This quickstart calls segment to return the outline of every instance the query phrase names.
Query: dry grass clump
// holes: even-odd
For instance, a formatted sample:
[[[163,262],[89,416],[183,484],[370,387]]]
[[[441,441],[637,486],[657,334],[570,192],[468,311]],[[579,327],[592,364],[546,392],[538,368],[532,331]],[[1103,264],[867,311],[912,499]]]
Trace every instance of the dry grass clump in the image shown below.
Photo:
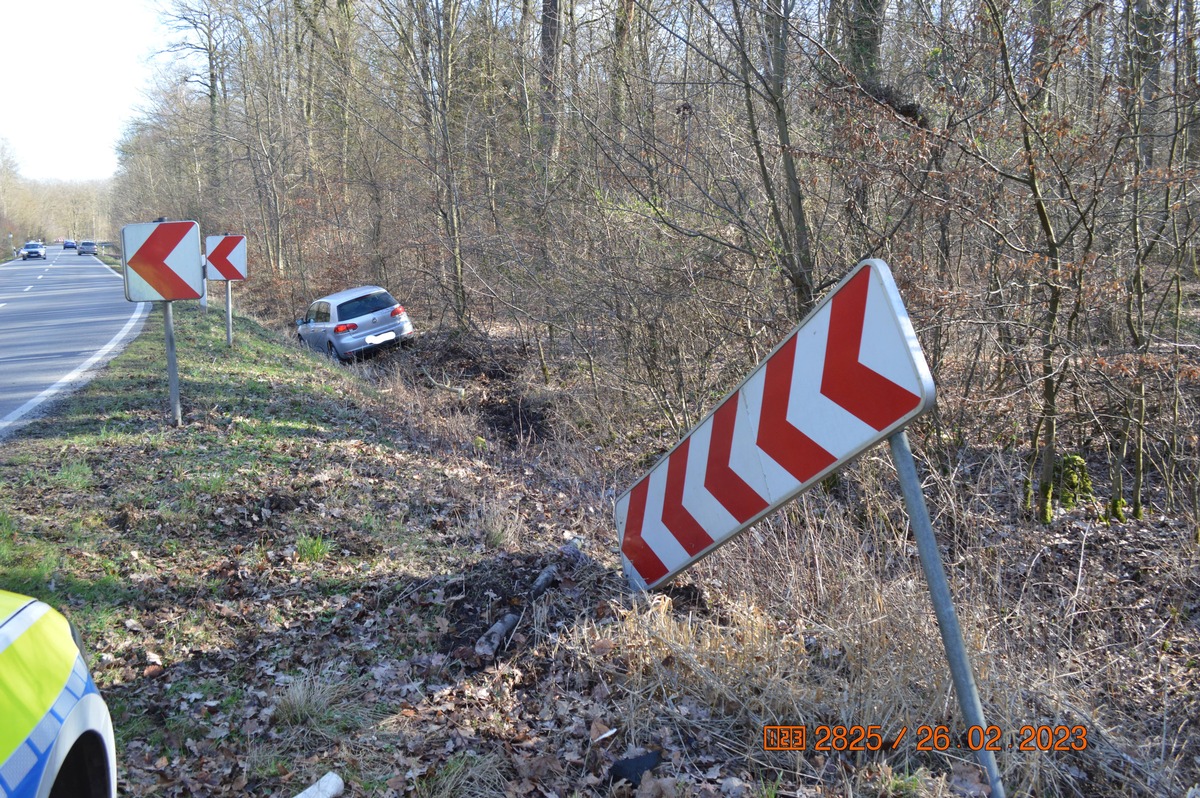
[[[288,727],[294,735],[307,734],[332,740],[349,730],[360,728],[371,719],[367,707],[360,702],[356,686],[343,675],[322,670],[297,676],[283,686],[277,695],[272,718],[278,726]]]
[[[490,549],[506,550],[516,547],[519,543],[524,524],[518,508],[509,506],[497,499],[481,501],[473,507],[467,522],[468,528],[480,537],[483,543]]]
[[[503,798],[508,794],[509,776],[505,765],[499,756],[478,754],[468,752],[452,756],[434,772],[426,776],[417,783],[413,794],[418,798],[462,798],[467,795],[476,798]]]
[[[918,726],[947,725],[954,735],[964,728],[920,562],[909,536],[902,502],[885,485],[886,467],[878,458],[857,464],[837,483],[816,490],[696,567],[675,590],[634,601],[614,622],[588,625],[575,646],[592,667],[622,686],[632,744],[646,745],[665,722],[701,739],[706,732],[729,753],[758,764],[767,782],[779,775],[796,784],[837,781],[849,767],[860,790],[905,781],[905,774],[959,775],[975,760],[965,741],[956,739],[946,753],[916,751]],[[1112,675],[1137,666],[1138,651],[1116,648],[1088,649],[1080,636],[1096,624],[1116,625],[1116,609],[1091,596],[1111,577],[1095,562],[1061,557],[1049,577],[1035,579],[1033,565],[1054,554],[1028,550],[1046,540],[1017,533],[997,537],[978,516],[972,529],[972,496],[948,507],[956,530],[943,554],[988,722],[1003,730],[1005,747],[1025,725],[1086,726],[1089,747],[1070,751],[1001,751],[996,755],[1010,793],[1053,796],[1158,795],[1186,788],[1176,740],[1153,735],[1154,718],[1142,717],[1110,701],[1105,677],[1088,669],[1102,666]],[[842,774],[834,779],[826,756],[802,756],[764,753],[761,748],[763,724],[844,725],[880,725],[885,742],[907,728],[907,738],[894,750],[846,755]],[[1161,741],[1163,751],[1140,750],[1128,741],[1145,738]],[[687,582],[694,578],[701,600],[685,607]],[[920,778],[905,783],[943,785],[941,778]],[[931,787],[910,794],[926,796],[943,789]]]
[[[439,385],[449,385],[454,376],[443,372],[426,376],[427,368],[422,371],[415,358],[419,356],[409,352],[392,354],[393,360],[376,364],[370,376],[382,394],[386,405],[394,414],[410,438],[426,445],[462,449],[470,447],[481,431],[477,414],[456,391],[432,388],[430,380],[437,380]],[[454,387],[461,387],[461,383],[455,383]]]
[[[879,724],[886,730],[910,723],[942,722],[949,675],[916,665],[937,652],[936,629],[930,638],[929,623],[912,615],[913,628],[897,628],[896,617],[849,618],[834,626],[811,619],[801,624],[778,621],[744,598],[721,602],[715,618],[677,612],[669,596],[653,595],[626,610],[617,624],[584,632],[592,639],[579,645],[590,651],[604,651],[611,645],[594,641],[609,639],[619,654],[631,730],[655,728],[666,696],[673,707],[705,707],[729,724],[724,745],[737,755],[753,758],[776,767],[782,763],[766,759],[761,750],[761,727],[766,724]],[[713,721],[690,712],[674,713],[675,722]],[[889,598],[911,600],[900,587]],[[613,668],[612,664],[595,658],[596,669]],[[876,607],[889,599],[877,593]]]

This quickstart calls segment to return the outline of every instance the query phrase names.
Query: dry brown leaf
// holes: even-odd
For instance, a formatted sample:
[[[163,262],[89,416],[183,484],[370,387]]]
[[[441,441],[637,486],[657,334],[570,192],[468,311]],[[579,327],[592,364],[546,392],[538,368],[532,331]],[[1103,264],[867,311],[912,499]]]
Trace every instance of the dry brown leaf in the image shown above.
[[[991,789],[982,770],[973,763],[959,761],[954,764],[951,771],[951,789],[954,794],[968,798],[988,798],[991,794]]]
[[[643,778],[635,794],[635,798],[677,798],[675,778]]]
[[[591,725],[589,734],[591,742],[594,744],[605,739],[615,734],[615,730],[609,727],[598,719],[594,719]]]
[[[597,656],[602,657],[613,651],[616,647],[616,643],[611,639],[607,638],[603,638],[595,641],[592,645],[592,653]]]

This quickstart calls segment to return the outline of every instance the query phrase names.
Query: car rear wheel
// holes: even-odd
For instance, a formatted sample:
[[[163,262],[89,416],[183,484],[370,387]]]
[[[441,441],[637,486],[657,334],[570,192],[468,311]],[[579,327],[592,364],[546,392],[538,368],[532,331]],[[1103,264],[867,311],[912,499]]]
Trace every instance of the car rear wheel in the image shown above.
[[[337,361],[341,361],[342,358],[337,351],[332,342],[327,342],[327,353],[329,357]]]

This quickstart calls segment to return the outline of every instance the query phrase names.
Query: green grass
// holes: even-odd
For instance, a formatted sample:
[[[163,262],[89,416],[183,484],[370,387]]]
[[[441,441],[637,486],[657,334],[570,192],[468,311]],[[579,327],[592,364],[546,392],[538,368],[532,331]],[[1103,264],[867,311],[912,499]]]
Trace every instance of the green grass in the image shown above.
[[[241,520],[265,526],[264,518],[248,521],[263,506],[253,498],[273,492],[287,495],[301,489],[292,484],[313,452],[320,451],[336,481],[350,473],[334,445],[339,428],[323,422],[358,412],[353,397],[375,391],[352,372],[289,344],[282,337],[246,319],[236,319],[235,347],[226,346],[223,313],[201,314],[181,303],[175,314],[184,424],[175,429],[169,416],[161,315],[155,310],[142,333],[87,386],[58,405],[55,414],[29,422],[0,457],[0,586],[60,602],[65,598],[105,604],[129,593],[128,573],[139,570],[112,554],[79,558],[77,551],[92,549],[116,535],[131,535],[127,544],[173,556],[195,550],[195,544],[180,537],[205,529],[246,530]],[[318,528],[298,536],[298,557],[309,562],[319,562],[334,550],[327,533]],[[384,525],[378,516],[365,525],[370,529]],[[201,590],[217,589],[203,580],[196,581]],[[351,491],[342,500],[361,499]]]
[[[480,756],[472,752],[453,755],[428,775],[417,783],[415,791],[416,798],[455,798],[459,796],[470,795],[485,798],[504,796],[507,779],[499,759],[488,756]]]
[[[158,750],[165,746],[165,737],[153,721],[131,703],[118,695],[106,695],[106,702],[113,720],[114,732],[119,751],[125,748],[134,740],[145,740]]]
[[[297,537],[296,549],[298,558],[303,562],[315,563],[324,559],[332,550],[332,544],[324,538],[322,534],[312,535],[303,532]]]
[[[54,573],[54,563],[50,556],[39,556],[31,547],[17,547],[11,541],[0,542],[0,571],[3,575],[0,586],[8,591],[37,596],[46,595]]]
[[[73,462],[61,467],[51,480],[56,487],[64,488],[69,491],[82,491],[91,486],[92,476],[91,470],[86,463]]]

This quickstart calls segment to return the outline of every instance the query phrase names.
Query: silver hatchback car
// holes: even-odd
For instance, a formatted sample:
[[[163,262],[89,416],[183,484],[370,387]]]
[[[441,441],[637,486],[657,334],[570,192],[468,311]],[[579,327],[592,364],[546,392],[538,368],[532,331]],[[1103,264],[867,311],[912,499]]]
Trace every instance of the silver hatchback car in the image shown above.
[[[297,320],[297,334],[301,342],[340,360],[348,360],[372,350],[398,345],[412,339],[414,335],[413,326],[404,307],[383,288],[376,286],[362,286],[320,298],[311,304],[304,318]]]

